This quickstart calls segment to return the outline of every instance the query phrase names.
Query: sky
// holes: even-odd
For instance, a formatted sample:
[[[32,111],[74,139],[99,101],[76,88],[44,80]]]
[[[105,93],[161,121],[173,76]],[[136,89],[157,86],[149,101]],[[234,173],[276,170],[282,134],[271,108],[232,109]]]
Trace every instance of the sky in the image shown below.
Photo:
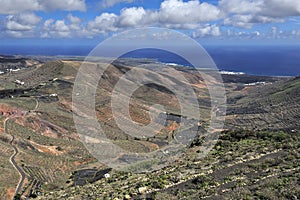
[[[173,29],[182,32],[203,44],[267,44],[271,45],[282,44],[300,44],[300,0],[186,0],[0,0],[0,45],[59,45],[63,44],[70,45],[94,45],[115,34],[130,29],[144,27],[160,27]]]

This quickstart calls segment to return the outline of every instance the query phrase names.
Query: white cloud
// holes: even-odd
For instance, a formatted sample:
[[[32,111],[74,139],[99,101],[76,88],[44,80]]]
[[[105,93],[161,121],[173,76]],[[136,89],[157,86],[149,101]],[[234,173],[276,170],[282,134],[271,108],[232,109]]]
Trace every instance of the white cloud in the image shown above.
[[[253,31],[236,31],[228,29],[225,33],[226,37],[226,38],[245,39],[262,38],[266,38],[266,35],[261,33],[261,32],[257,30]]]
[[[100,2],[100,6],[103,8],[106,8],[114,6],[115,4],[124,3],[131,3],[135,1],[133,0],[103,0]]]
[[[300,16],[300,1],[298,0],[264,0],[263,8],[261,14],[264,15],[272,17],[279,17],[296,16]]]
[[[221,9],[225,12],[227,13],[240,14],[254,14],[263,16],[274,17],[300,16],[300,1],[296,0],[254,0],[248,1],[250,0],[221,0],[219,4],[220,8]]]
[[[12,37],[17,38],[22,38],[26,37],[26,33],[25,35],[24,32],[16,31],[6,31],[7,34]]]
[[[54,30],[60,32],[66,32],[70,31],[69,27],[66,25],[64,20],[57,20],[54,25]]]
[[[48,38],[50,37],[49,32],[52,28],[54,20],[53,19],[49,19],[45,21],[43,27],[43,32],[41,34],[41,38]]]
[[[224,24],[246,28],[251,28],[254,24],[259,23],[284,22],[285,17],[294,16],[300,16],[300,1],[290,0],[250,0],[252,1],[246,0],[221,0],[219,4],[220,9],[225,13],[228,17],[224,19]]]
[[[48,19],[44,22],[42,30],[40,34],[41,37],[44,38],[57,37],[61,38],[72,37],[88,37],[91,33],[88,32],[82,22],[80,18],[71,14],[68,14],[65,19],[53,20],[55,19]]]
[[[180,24],[182,25],[187,23],[188,24],[195,24],[201,22],[206,22],[212,20],[216,20],[220,18],[220,14],[221,14],[220,10],[216,7],[210,4],[206,3],[200,3],[200,2],[196,0],[192,1],[184,2],[181,0],[165,0],[165,1],[161,3],[160,10],[156,13],[158,16],[159,22],[163,24]]]
[[[291,34],[295,36],[300,36],[300,29],[298,30],[292,30]]]
[[[49,30],[50,26],[53,24],[54,20],[53,19],[49,19],[45,21],[44,24],[44,28],[45,30]]]
[[[255,24],[262,23],[283,22],[284,22],[284,20],[280,18],[275,18],[264,16],[258,16],[250,14],[241,15],[237,14],[239,15],[234,15],[228,18],[225,18],[224,21],[224,25],[231,26],[233,26],[243,28],[248,28],[246,29],[253,28],[251,27]]]
[[[116,31],[119,29],[116,27],[117,19],[118,21],[118,16],[112,13],[102,13],[101,15],[96,17],[94,20],[89,22],[87,28],[90,31],[94,34],[111,32]]]
[[[91,33],[93,35],[106,33],[124,29],[129,27],[134,28],[134,27],[151,26],[157,26],[170,28],[187,29],[193,29],[199,27],[200,23],[218,19],[220,18],[221,14],[220,10],[217,7],[207,3],[201,3],[197,0],[193,0],[186,2],[179,0],[165,0],[160,4],[160,9],[156,10],[146,10],[142,7],[136,7],[126,8],[122,9],[119,16],[115,14],[111,13],[103,13],[99,16],[97,16],[94,20],[89,22],[87,28]]]
[[[38,24],[41,20],[41,17],[38,16],[32,13],[21,13],[23,14],[13,15],[7,15],[4,23],[4,27],[3,27],[5,31],[2,33],[4,33],[11,37],[19,38],[32,37],[36,35],[35,31]]]
[[[81,11],[85,11],[86,7],[85,0],[0,0],[0,14],[15,14],[28,11],[51,11],[56,10],[75,11],[73,10]]]
[[[280,39],[295,38],[299,38],[300,32],[300,30],[295,29],[290,31],[285,30],[281,30],[279,27],[273,26],[272,28],[271,26],[270,33],[269,31],[267,35],[266,35],[268,39]]]
[[[23,21],[25,23],[32,25],[34,25],[40,22],[41,21],[41,17],[40,17],[33,13],[23,13],[19,15],[18,15],[22,22]]]
[[[0,14],[15,14],[20,12],[29,11],[40,10],[41,8],[39,2],[36,0],[0,0]]]
[[[244,28],[251,28],[253,25],[254,24],[250,22],[253,16],[251,15],[235,15],[232,17],[224,19],[224,25],[227,25]]]
[[[219,6],[222,11],[226,13],[245,14],[252,13],[256,13],[261,11],[263,3],[263,1],[259,0],[250,1],[248,0],[222,0],[219,2]]]
[[[81,19],[77,17],[72,15],[73,14],[68,14],[67,16],[67,20],[68,19],[70,23],[69,27],[71,28],[69,29],[76,30],[80,30],[81,26],[80,28]]]
[[[65,20],[56,20],[56,21],[52,19],[49,19],[44,22],[43,31],[41,34],[42,39],[43,38],[56,37],[70,37],[72,34],[71,28],[65,23]]]
[[[220,29],[216,24],[212,25],[207,24],[207,25],[204,26],[198,29],[194,32],[193,33],[193,37],[196,38],[208,36],[212,36],[216,37],[221,35],[221,33]]]
[[[14,15],[8,15],[6,18],[6,29],[9,31],[32,31],[39,22],[40,22],[41,18],[36,15],[32,13],[22,13],[24,14]]]
[[[74,11],[86,11],[86,5],[85,0],[0,0],[0,14],[8,14],[3,22],[1,29],[5,30],[8,34],[14,37],[18,37],[27,36],[30,32],[39,30],[41,37],[93,37],[99,34],[105,34],[131,28],[149,26],[154,26],[178,29],[190,29],[194,37],[221,36],[226,36],[226,33],[222,34],[218,20],[222,20],[225,26],[232,26],[247,29],[252,28],[254,24],[265,23],[282,23],[288,16],[295,16],[300,17],[300,0],[220,0],[218,6],[197,0],[164,0],[156,10],[142,7],[135,7],[125,8],[121,10],[119,15],[114,13],[103,13],[96,17],[90,21],[85,21],[72,13],[70,13],[63,19],[56,20],[48,19],[37,29],[36,27],[40,22],[41,18],[32,13],[34,11],[51,11],[55,10]],[[232,33],[229,31],[227,35],[251,37],[262,37],[263,33],[249,30],[249,31],[239,33]],[[99,3],[104,7],[110,7],[118,3],[131,3],[135,0],[103,0]],[[297,29],[289,35],[297,35]],[[221,29],[226,31],[226,27]],[[20,12],[22,14],[14,14]],[[278,31],[275,35],[279,35]]]
[[[67,18],[72,24],[77,24],[81,23],[81,19],[77,17],[72,15],[73,14],[69,14],[68,13]]]
[[[252,32],[253,35],[260,36],[262,34],[258,31],[256,31]]]
[[[135,7],[131,7],[133,8],[128,8],[121,10],[121,13],[119,17],[119,25],[122,27],[133,27],[138,26],[143,24],[142,20],[145,19],[146,15],[146,11],[141,7],[137,8]]]
[[[285,21],[284,19],[280,18],[275,18],[267,16],[254,16],[251,21],[253,23],[271,23],[276,22],[281,23]]]
[[[86,7],[85,0],[46,0],[42,1],[39,1],[42,8],[42,10],[49,11],[58,10],[73,11],[77,10],[78,11],[86,11]]]
[[[33,29],[33,27],[29,25],[21,24],[15,21],[9,20],[6,25],[7,30],[14,31],[29,31]]]

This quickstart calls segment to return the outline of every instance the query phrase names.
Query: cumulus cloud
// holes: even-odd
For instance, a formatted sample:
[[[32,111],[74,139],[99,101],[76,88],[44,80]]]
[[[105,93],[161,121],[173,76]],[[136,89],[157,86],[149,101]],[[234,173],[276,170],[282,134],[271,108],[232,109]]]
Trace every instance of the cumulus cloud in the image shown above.
[[[228,29],[224,34],[228,38],[233,38],[246,39],[263,38],[267,36],[261,33],[261,32],[257,30],[253,31],[236,31]]]
[[[143,20],[146,16],[146,11],[141,7],[135,8],[137,7],[131,7],[133,8],[128,8],[121,10],[121,13],[119,17],[119,25],[123,27],[132,27],[141,25],[144,23]]]
[[[115,29],[127,27],[133,27],[149,25],[150,26],[157,26],[180,29],[196,29],[201,28],[202,23],[213,21],[220,19],[224,19],[224,25],[245,28],[251,28],[254,24],[263,23],[284,22],[286,16],[300,16],[300,1],[288,0],[220,0],[218,6],[213,5],[205,2],[201,3],[200,1],[196,0],[185,1],[181,0],[164,0],[161,4],[159,10],[147,10],[141,7],[126,8],[122,10],[120,16],[117,17],[117,23],[114,23]],[[105,0],[101,2],[110,5],[114,5],[115,3],[126,2],[133,2],[130,0]]]
[[[66,25],[64,20],[57,20],[54,25],[54,30],[60,32],[68,32],[70,30],[68,26]]]
[[[282,30],[278,27],[274,26],[270,28],[270,30],[266,36],[269,40],[270,38],[273,39],[281,39],[296,38],[298,39],[300,35],[300,31],[299,29],[289,30]]]
[[[42,38],[57,37],[70,37],[72,33],[70,28],[65,22],[65,20],[56,20],[56,21],[52,19],[49,19],[44,22],[43,31],[41,35]]]
[[[296,30],[292,30],[291,33],[293,36],[300,36],[300,29]]]
[[[251,0],[253,1],[245,0],[222,0],[218,3],[220,8],[228,17],[224,19],[224,24],[246,28],[251,28],[255,23],[260,23],[283,22],[286,17],[293,16],[300,16],[300,1],[288,0]]]
[[[222,11],[228,13],[242,14],[255,13],[260,12],[262,8],[261,8],[263,4],[263,1],[257,0],[252,1],[246,0],[222,0],[219,2],[219,6]]]
[[[50,26],[53,24],[54,20],[53,19],[49,19],[45,21],[44,24],[44,30],[49,30]]]
[[[73,11],[77,10],[78,11],[86,11],[86,7],[85,0],[48,0],[46,1],[39,1],[40,4],[42,8],[42,10],[50,11],[57,10]]]
[[[280,18],[274,18],[266,16],[262,16],[258,15],[246,14],[248,15],[234,15],[228,18],[225,18],[224,21],[224,25],[231,26],[233,26],[243,28],[252,28],[253,25],[260,23],[271,23],[276,22],[280,23],[284,22],[284,19]]]
[[[77,17],[72,15],[73,14],[69,14],[68,13],[67,18],[70,23],[70,29],[75,30],[80,30],[81,26],[80,28],[81,19]]]
[[[69,14],[68,13],[67,18],[72,24],[77,24],[81,23],[81,19],[77,17],[72,15],[73,14]]]
[[[133,0],[103,0],[100,2],[100,6],[103,8],[106,8],[114,6],[115,4],[124,3],[131,3],[135,1]]]
[[[290,0],[250,0],[252,1],[246,0],[220,0],[219,5],[220,9],[227,13],[244,14],[253,14],[271,17],[280,17],[295,16],[299,16],[300,14],[300,1]]]
[[[36,0],[0,0],[0,14],[15,14],[20,12],[29,11],[40,10],[41,8],[39,2]]]
[[[252,28],[254,24],[263,23],[281,23],[285,21],[286,17],[293,16],[300,17],[300,1],[290,0],[219,0],[218,6],[197,0],[164,0],[157,9],[147,9],[143,7],[137,7],[123,8],[119,14],[106,12],[101,14],[90,21],[85,21],[71,13],[59,20],[47,19],[44,23],[40,23],[41,18],[32,13],[35,11],[52,11],[56,10],[73,11],[86,11],[86,5],[85,0],[0,0],[1,5],[0,10],[0,14],[7,14],[1,29],[5,29],[12,37],[22,37],[22,31],[27,33],[37,29],[35,27],[40,24],[39,30],[41,37],[93,37],[102,34],[106,34],[130,28],[148,26],[156,26],[160,27],[190,30],[195,38],[212,36],[217,37],[226,35],[226,32],[222,33],[219,26],[230,26],[246,29]],[[135,0],[103,0],[99,2],[104,7],[110,7],[118,3],[131,3]],[[245,36],[250,37],[262,36],[261,32],[253,32],[241,31],[240,34],[234,32],[233,36]],[[298,33],[296,30],[291,34],[296,36]],[[226,28],[222,29],[222,31],[226,31]],[[14,14],[20,12],[22,14]]]
[[[116,31],[119,29],[116,27],[117,19],[118,21],[118,16],[112,13],[102,13],[101,15],[96,17],[94,20],[89,22],[87,26],[87,29],[91,31],[94,34],[104,33]]]
[[[208,36],[212,36],[216,37],[221,35],[221,31],[219,27],[216,24],[212,25],[211,25],[208,24],[198,29],[194,32],[193,33],[193,37],[196,38]]]
[[[10,19],[9,17],[8,20],[8,21],[6,25],[7,30],[16,31],[28,31],[32,30],[33,27],[29,25],[19,23]]]
[[[16,31],[6,31],[7,34],[12,37],[17,38],[22,38],[26,37],[26,34],[24,32]]]
[[[296,16],[300,16],[300,1],[296,0],[264,0],[263,8],[261,14],[264,15],[272,17],[279,17]]]
[[[111,30],[113,25],[117,29],[128,27],[138,27],[147,25],[150,26],[157,26],[170,28],[187,29],[193,29],[198,27],[200,22],[206,22],[211,20],[215,20],[219,19],[221,15],[221,11],[217,7],[207,3],[201,3],[197,0],[189,1],[185,2],[181,0],[166,0],[161,3],[159,10],[146,10],[142,7],[136,7],[126,8],[122,9],[119,16],[114,15],[112,20],[110,19],[112,16],[107,15]],[[103,27],[107,27],[107,21]],[[102,16],[99,16],[103,22]],[[93,22],[90,24],[94,24]]]
[[[184,2],[181,0],[166,0],[160,5],[160,10],[157,14],[159,15],[159,19],[161,23],[179,24],[190,23],[196,23],[208,21],[212,20],[216,20],[220,18],[220,10],[216,7],[210,4],[206,3],[201,3],[198,1],[192,1]]]
[[[85,0],[0,0],[0,14],[14,14],[23,12],[28,11],[49,11],[58,10],[75,11],[73,10],[81,11],[85,11],[86,7]]]
[[[37,24],[40,22],[41,18],[36,15],[32,13],[22,13],[24,14],[14,15],[8,15],[6,18],[6,27],[8,31],[32,31],[36,25]]]
[[[232,17],[224,19],[224,25],[228,25],[237,27],[246,28],[250,28],[254,25],[253,24],[251,21],[253,17],[252,15],[235,15]]]
[[[90,37],[88,36],[92,34],[91,33],[87,31],[85,26],[82,24],[82,20],[78,17],[71,14],[68,14],[65,19],[57,19],[59,20],[49,19],[45,20],[41,31],[40,36],[43,38],[47,38],[56,37],[60,38],[77,37]]]
[[[5,34],[11,37],[19,38],[32,37],[36,35],[35,31],[37,26],[40,22],[42,18],[32,13],[21,13],[23,14],[11,15],[7,15],[3,23],[2,29],[6,30],[1,34]]]

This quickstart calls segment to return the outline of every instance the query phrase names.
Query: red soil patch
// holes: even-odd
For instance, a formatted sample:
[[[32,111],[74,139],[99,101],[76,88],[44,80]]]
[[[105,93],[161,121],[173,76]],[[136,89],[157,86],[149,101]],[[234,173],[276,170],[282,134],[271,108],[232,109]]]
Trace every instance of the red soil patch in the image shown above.
[[[179,128],[179,125],[175,122],[173,122],[169,127],[168,125],[168,130],[172,132]]]
[[[207,89],[207,87],[205,83],[203,82],[201,82],[196,84],[192,84],[190,85],[201,89]]]
[[[152,152],[161,148],[156,144],[149,142],[143,141],[139,142],[144,145],[144,146],[150,150],[150,152]]]
[[[21,118],[18,118],[16,119],[16,123],[29,128],[42,135],[47,137],[58,138],[68,138],[72,139],[79,140],[79,137],[75,134],[69,134],[67,130],[64,129],[49,122],[38,119],[40,118],[34,117],[25,117]]]
[[[0,116],[9,117],[20,117],[24,115],[25,113],[25,112],[19,109],[15,108],[12,107],[6,104],[0,104]]]
[[[72,112],[72,102],[70,102],[61,97],[60,100],[60,105],[66,110],[70,112]]]
[[[57,150],[58,146],[51,146],[41,145],[36,143],[32,141],[29,142],[38,150],[38,151],[43,153],[52,154],[57,156],[62,154],[64,153],[63,151],[59,151]]]
[[[77,169],[79,166],[87,165],[88,164],[97,161],[93,158],[89,158],[84,160],[78,161],[74,161],[73,163]]]
[[[8,188],[6,191],[6,199],[13,199],[15,191],[15,188]]]

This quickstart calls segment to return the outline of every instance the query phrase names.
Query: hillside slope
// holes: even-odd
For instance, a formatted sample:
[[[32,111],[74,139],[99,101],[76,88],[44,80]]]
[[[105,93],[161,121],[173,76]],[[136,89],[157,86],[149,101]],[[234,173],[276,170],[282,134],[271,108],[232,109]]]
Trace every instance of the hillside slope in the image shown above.
[[[300,78],[296,77],[291,79],[277,82],[263,86],[255,86],[251,88],[244,88],[240,93],[244,92],[245,93],[238,96],[232,97],[229,101],[227,113],[227,129],[241,128],[259,130],[266,130],[277,131],[281,130],[286,131],[299,131],[300,127],[299,123],[300,117]]]
[[[1,195],[6,193],[8,189],[12,190],[18,181],[17,175],[12,166],[9,165],[7,158],[11,152],[7,139],[12,134],[15,138],[13,142],[19,152],[15,160],[27,175],[20,196],[34,197],[38,194],[58,189],[64,189],[71,185],[73,180],[67,181],[74,171],[81,169],[94,168],[101,171],[104,166],[100,163],[95,163],[95,159],[89,153],[81,142],[77,133],[73,122],[72,95],[75,78],[81,63],[80,61],[64,60],[55,61],[22,69],[12,73],[0,75],[1,86],[0,91],[0,115],[3,123],[8,119],[7,132],[4,132],[2,124],[1,139],[6,146],[5,155],[1,159],[2,166],[7,172],[7,176],[1,176]],[[107,70],[97,89],[96,100],[96,109],[98,120],[110,139],[127,151],[140,153],[154,151],[166,145],[176,129],[180,128],[180,123],[176,117],[180,110],[174,94],[165,88],[155,84],[148,84],[135,91],[130,106],[130,114],[132,119],[141,125],[149,123],[148,111],[151,105],[156,104],[166,105],[166,110],[170,115],[162,130],[155,137],[142,140],[128,135],[118,128],[112,117],[110,97],[115,85],[121,76],[133,67],[126,64],[114,63]],[[203,81],[198,75],[187,72],[180,72],[193,82],[196,94],[202,97],[199,101],[202,106],[203,120],[207,120],[209,116],[210,104],[207,90]],[[96,63],[101,67],[105,67],[105,63]],[[169,81],[173,82],[175,78],[167,77]],[[10,183],[6,180],[16,180]],[[151,74],[140,73],[147,76]],[[17,80],[25,84],[20,84]]]
[[[38,199],[159,199],[246,199],[268,198],[295,199],[299,198],[300,190],[299,185],[300,175],[299,132],[299,78],[271,78],[255,77],[247,76],[247,81],[240,77],[235,77],[233,82],[224,80],[228,94],[228,114],[225,127],[230,130],[222,132],[217,144],[207,157],[199,160],[197,147],[202,144],[200,140],[194,143],[184,156],[171,165],[161,170],[146,174],[135,174],[112,171],[110,179],[102,179],[94,183],[83,186],[70,187],[64,190],[52,193],[46,193]],[[250,84],[258,80],[267,82],[263,84]],[[155,95],[166,95],[169,93],[159,93]],[[103,110],[103,104],[98,108]],[[108,83],[107,88],[110,88]]]

